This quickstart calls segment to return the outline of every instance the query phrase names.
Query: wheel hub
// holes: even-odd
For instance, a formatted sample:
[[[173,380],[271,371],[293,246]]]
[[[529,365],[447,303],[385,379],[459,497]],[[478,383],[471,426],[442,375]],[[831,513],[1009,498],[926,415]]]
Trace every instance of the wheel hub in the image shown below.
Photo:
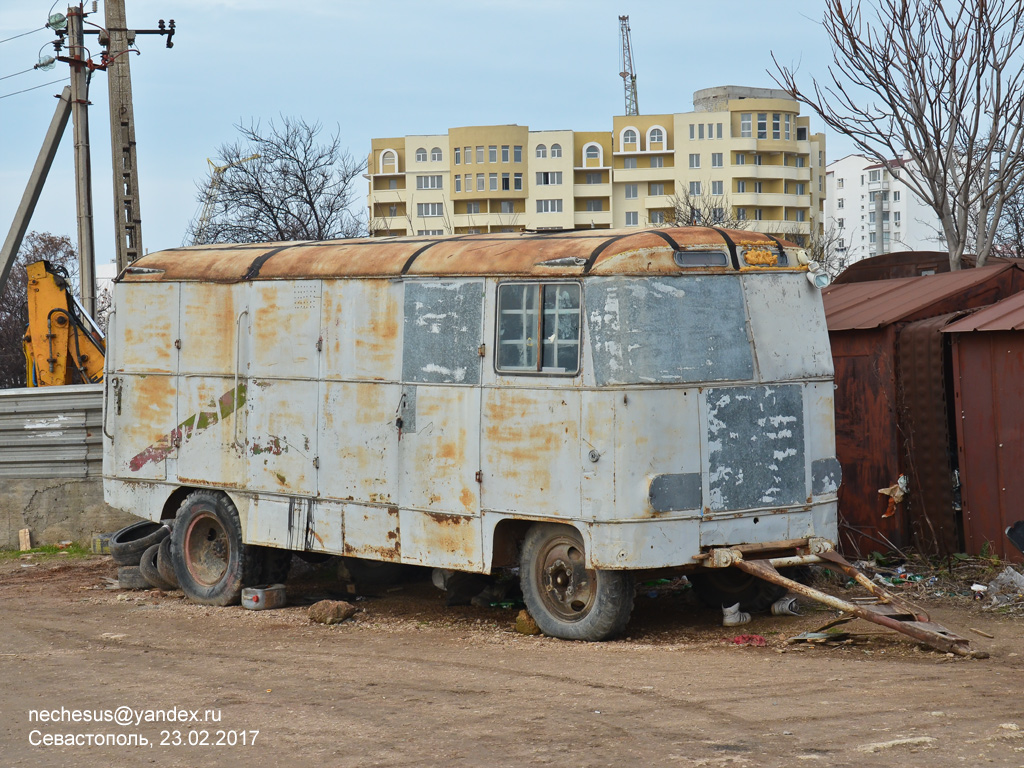
[[[203,513],[195,517],[190,524],[184,538],[184,560],[190,574],[198,583],[208,586],[216,584],[228,570],[230,551],[227,533],[220,521],[211,513]]]
[[[593,601],[592,577],[585,567],[583,553],[573,541],[554,541],[546,552],[541,569],[542,575],[543,596],[550,610],[564,619],[579,619],[586,615]]]

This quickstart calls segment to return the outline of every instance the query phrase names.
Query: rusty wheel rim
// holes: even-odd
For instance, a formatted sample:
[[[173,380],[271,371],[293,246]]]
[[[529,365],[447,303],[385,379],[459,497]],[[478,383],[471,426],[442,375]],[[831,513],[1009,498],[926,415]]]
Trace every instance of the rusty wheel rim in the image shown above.
[[[190,522],[185,533],[183,545],[184,560],[189,573],[200,585],[211,586],[220,581],[229,568],[230,548],[227,531],[216,515],[211,512],[203,511],[194,517]]]
[[[589,613],[594,601],[594,571],[586,569],[583,550],[579,542],[569,536],[557,536],[546,545],[538,564],[542,598],[548,610],[562,620],[573,621],[582,619]]]

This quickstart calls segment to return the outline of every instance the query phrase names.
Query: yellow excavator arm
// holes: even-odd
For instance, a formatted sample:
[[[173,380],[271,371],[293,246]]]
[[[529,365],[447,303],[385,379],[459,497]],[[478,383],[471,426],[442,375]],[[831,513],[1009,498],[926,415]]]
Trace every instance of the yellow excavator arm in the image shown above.
[[[47,261],[39,261],[28,266],[28,325],[23,342],[26,359],[26,383],[28,387],[100,382],[103,378],[105,343],[102,332],[93,320],[78,303],[68,286],[66,278]]]

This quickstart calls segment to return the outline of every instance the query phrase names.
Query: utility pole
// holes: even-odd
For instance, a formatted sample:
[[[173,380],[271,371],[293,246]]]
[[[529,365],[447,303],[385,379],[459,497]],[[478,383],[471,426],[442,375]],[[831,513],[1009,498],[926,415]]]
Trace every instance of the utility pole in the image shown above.
[[[113,167],[113,178],[116,256],[117,269],[119,273],[142,254],[141,213],[138,196],[138,172],[129,57],[128,53],[135,41],[135,32],[127,29],[124,0],[104,0],[105,23],[108,39],[100,38],[100,43],[107,45],[107,68],[110,114],[111,152]]]
[[[90,316],[95,315],[95,268],[90,146],[88,118],[88,58],[85,54],[84,39],[84,13],[82,5],[69,7],[67,14],[69,63],[71,67],[71,103],[73,130],[77,213],[77,225],[80,289],[83,306]]]

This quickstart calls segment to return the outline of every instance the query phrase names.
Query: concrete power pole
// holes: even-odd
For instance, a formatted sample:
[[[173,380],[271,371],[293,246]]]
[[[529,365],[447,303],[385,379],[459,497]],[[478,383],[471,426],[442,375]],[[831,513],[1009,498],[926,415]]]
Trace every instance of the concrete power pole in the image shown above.
[[[91,317],[95,315],[95,260],[92,195],[91,190],[91,165],[88,114],[88,91],[87,72],[89,71],[84,43],[84,13],[81,5],[69,7],[67,14],[70,65],[71,69],[71,103],[73,130],[77,212],[78,255],[80,271],[80,290],[83,306]]]
[[[116,262],[118,273],[143,254],[141,216],[138,194],[138,172],[129,57],[128,52],[135,40],[135,31],[127,29],[124,0],[104,0],[105,24],[109,39],[99,41],[108,47],[107,67],[110,113],[111,151],[113,166],[114,211],[115,219]]]

